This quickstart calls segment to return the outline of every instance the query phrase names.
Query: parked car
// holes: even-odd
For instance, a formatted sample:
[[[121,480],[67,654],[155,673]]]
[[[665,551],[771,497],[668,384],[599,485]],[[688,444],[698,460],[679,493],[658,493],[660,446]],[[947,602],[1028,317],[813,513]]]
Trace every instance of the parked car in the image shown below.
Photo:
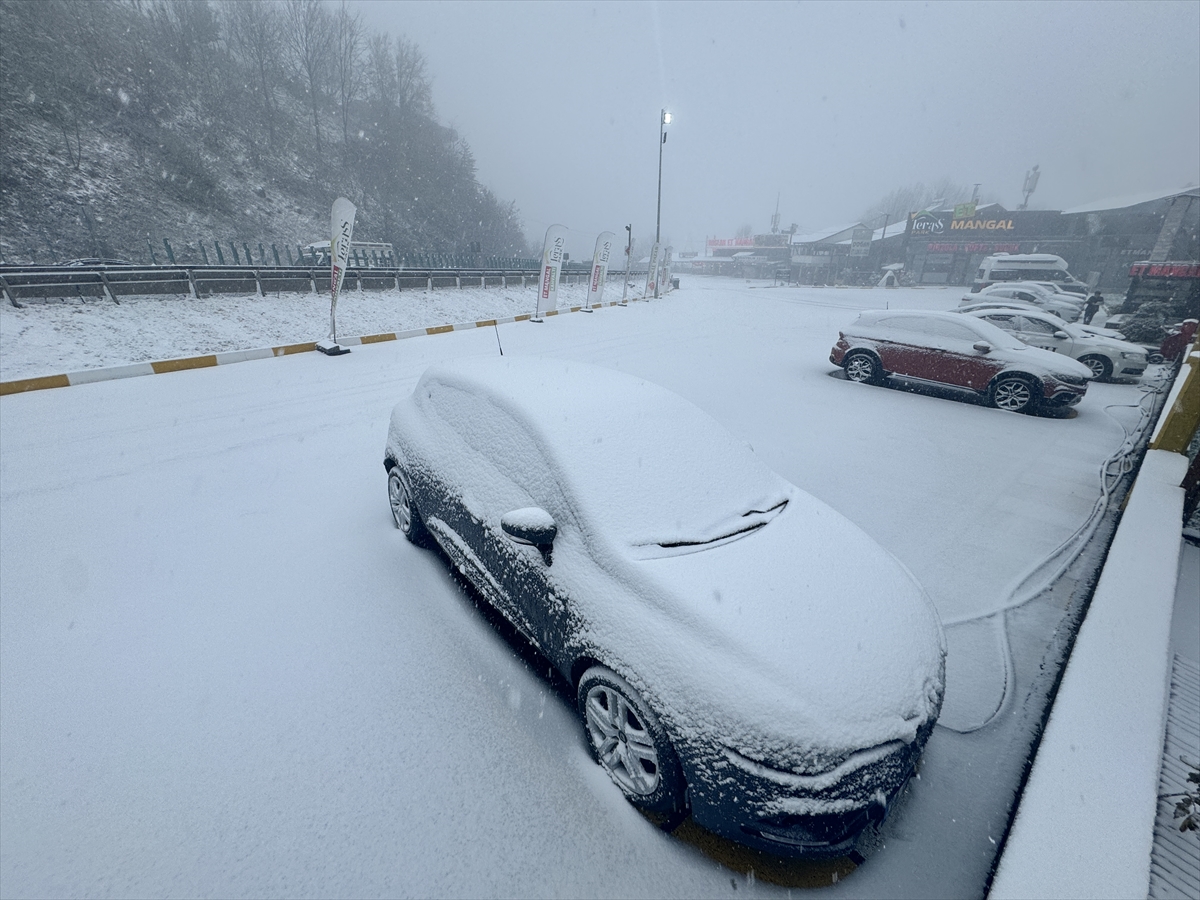
[[[851,381],[880,384],[892,376],[969,390],[985,397],[995,407],[1016,412],[1032,412],[1040,408],[1075,406],[1085,395],[1091,370],[1075,360],[1027,345],[999,327],[972,316],[945,312],[879,310],[863,312],[856,321],[841,332],[830,354],[830,362],[842,367]]]
[[[1147,353],[1144,347],[1128,342],[1104,337],[1090,333],[1079,326],[1067,323],[1049,314],[1027,310],[976,310],[967,314],[997,326],[1013,335],[1026,344],[1066,355],[1079,361],[1089,368],[1095,380],[1104,381],[1112,378],[1136,380],[1141,377],[1147,365]]]
[[[1036,285],[1024,283],[997,284],[977,292],[964,295],[960,302],[963,306],[984,301],[1008,300],[1031,304],[1053,313],[1066,321],[1074,321],[1081,317],[1084,306],[1084,300],[1066,295],[1055,293]]]
[[[456,361],[430,368],[392,414],[384,458],[393,520],[410,541],[436,544],[488,602],[507,618],[574,687],[590,752],[634,806],[674,822],[689,808],[696,822],[719,835],[781,856],[842,853],[868,823],[880,821],[909,776],[934,724],[943,697],[945,644],[937,613],[908,571],[852,522],[776,474],[708,415],[662,388],[631,376],[578,363],[510,357]]]
[[[981,310],[995,310],[999,309],[1018,310],[1027,310],[1033,312],[1038,312],[1051,317],[1060,323],[1067,324],[1064,319],[1050,311],[1029,303],[1018,301],[1010,301],[1001,299],[988,302],[977,302],[964,305],[955,308],[949,311],[957,313],[974,313]],[[1071,323],[1073,328],[1088,334],[1120,341],[1125,341],[1125,335],[1117,330],[1091,325],[1085,325],[1079,322]]]
[[[1017,254],[1000,253],[983,258],[973,282],[972,292],[978,292],[995,283],[1026,281],[1049,281],[1061,283],[1069,291],[1080,294],[1087,292],[1087,285],[1077,279],[1068,271],[1066,261],[1061,257],[1049,254]]]

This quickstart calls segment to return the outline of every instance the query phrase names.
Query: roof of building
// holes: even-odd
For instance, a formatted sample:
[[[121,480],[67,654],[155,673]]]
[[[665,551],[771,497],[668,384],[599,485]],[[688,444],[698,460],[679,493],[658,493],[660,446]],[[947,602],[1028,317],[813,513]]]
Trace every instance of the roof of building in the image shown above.
[[[856,222],[846,225],[826,228],[816,232],[802,235],[792,235],[790,244],[835,243],[844,236],[848,236],[855,228],[862,227],[862,222]]]
[[[1148,191],[1100,200],[1062,211],[1065,214],[1074,214],[1118,210],[1184,195],[1200,197],[1200,188],[1192,186],[1187,188],[1168,191]]]

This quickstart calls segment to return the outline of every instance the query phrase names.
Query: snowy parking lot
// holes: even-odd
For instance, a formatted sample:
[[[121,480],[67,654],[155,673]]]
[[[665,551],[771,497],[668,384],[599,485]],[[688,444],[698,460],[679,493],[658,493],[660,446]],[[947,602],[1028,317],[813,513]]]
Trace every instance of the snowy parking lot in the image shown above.
[[[1029,696],[1065,607],[1045,594],[1096,527],[1103,469],[1141,419],[1147,395],[1140,384],[1092,384],[1080,406],[1064,417],[1018,416],[954,397],[849,383],[827,360],[838,330],[867,307],[954,308],[959,291],[816,289],[684,276],[682,288],[659,301],[355,348],[336,360],[310,353],[215,368],[6,396],[0,402],[0,835],[0,881],[5,895],[133,896],[780,896],[808,886],[845,896],[981,896],[1028,750]],[[784,477],[849,517],[908,567],[929,593],[945,624],[949,650],[945,709],[915,778],[879,833],[863,841],[862,860],[781,864],[732,851],[685,825],[675,837],[653,829],[590,759],[575,712],[530,655],[501,636],[437,555],[408,544],[390,521],[382,457],[390,410],[433,361],[498,353],[510,355],[546,355],[620,369],[665,386],[709,412]],[[15,345],[17,334],[51,347],[31,309],[5,312],[4,378],[40,373]],[[399,329],[354,309],[354,296],[343,299],[350,334]],[[105,310],[109,340],[120,340],[122,308]],[[258,332],[243,348],[278,338]],[[144,319],[124,331],[153,334]]]

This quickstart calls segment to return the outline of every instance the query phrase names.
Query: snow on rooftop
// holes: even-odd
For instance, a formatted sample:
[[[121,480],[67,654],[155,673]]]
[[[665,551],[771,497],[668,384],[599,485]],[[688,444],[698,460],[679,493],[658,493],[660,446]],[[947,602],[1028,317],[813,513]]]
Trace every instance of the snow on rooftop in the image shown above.
[[[1185,194],[1200,197],[1200,188],[1194,187],[1166,191],[1160,190],[1135,193],[1100,200],[1063,210],[1063,214],[1075,214],[1117,210],[1165,199]]]
[[[828,228],[812,233],[801,235],[792,235],[791,240],[792,245],[799,244],[814,243],[826,241],[844,232],[849,232],[857,227],[861,227],[861,223],[855,222],[845,225]]]

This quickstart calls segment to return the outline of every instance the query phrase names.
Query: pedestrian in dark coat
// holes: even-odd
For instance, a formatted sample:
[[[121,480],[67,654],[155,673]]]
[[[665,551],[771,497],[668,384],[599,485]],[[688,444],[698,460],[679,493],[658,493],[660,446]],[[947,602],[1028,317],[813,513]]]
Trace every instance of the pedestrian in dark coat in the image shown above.
[[[1084,324],[1090,324],[1097,311],[1103,306],[1103,298],[1100,292],[1096,290],[1087,300],[1085,304],[1083,320]]]

